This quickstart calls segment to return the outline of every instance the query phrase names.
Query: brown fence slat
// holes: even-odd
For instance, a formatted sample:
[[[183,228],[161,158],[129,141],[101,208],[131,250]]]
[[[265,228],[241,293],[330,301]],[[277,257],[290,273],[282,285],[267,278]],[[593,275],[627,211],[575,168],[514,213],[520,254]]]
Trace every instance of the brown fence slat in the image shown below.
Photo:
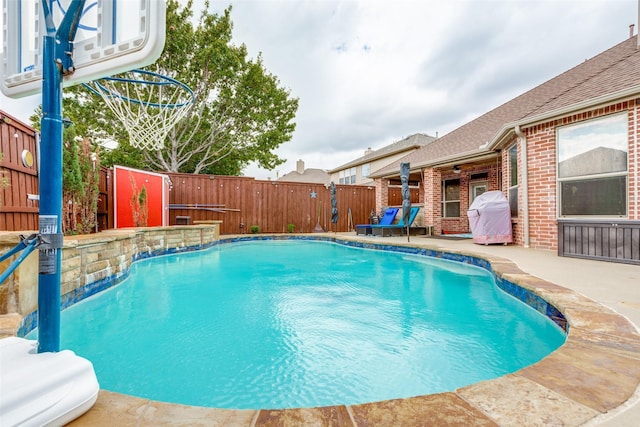
[[[0,189],[0,195],[2,202],[0,209],[0,231],[36,230],[38,219],[38,202],[29,198],[29,194],[38,195],[38,173],[36,135],[34,130],[8,115],[2,112],[0,123],[0,151],[3,156],[0,167],[9,181],[9,188]],[[30,153],[34,163],[30,165],[23,163],[23,156],[26,152]]]
[[[334,226],[331,222],[331,204],[330,189],[321,184],[255,180],[255,178],[182,174],[169,173],[172,183],[170,198],[170,205],[197,205],[201,208],[179,209],[170,209],[170,225],[176,224],[176,217],[189,217],[190,221],[222,220],[221,234],[250,233],[251,226],[258,226],[261,232],[280,233],[288,231],[288,224],[294,224],[295,232],[312,232],[318,224],[326,231],[348,232],[348,211],[350,207],[354,224],[369,222],[369,214],[375,207],[375,191],[372,187],[349,185],[336,185],[336,199],[339,212],[338,223]],[[221,205],[222,211],[216,213],[214,205]]]
[[[368,223],[370,213],[375,207],[375,190],[372,186],[336,185],[336,196],[339,213],[337,225],[331,224],[331,198],[329,188],[322,184],[256,180],[252,178],[168,173],[172,182],[169,205],[191,205],[189,208],[170,209],[169,224],[176,225],[178,217],[188,217],[191,224],[197,221],[222,220],[221,234],[250,233],[251,226],[258,226],[261,233],[283,233],[288,231],[288,224],[294,224],[294,232],[308,233],[314,231],[318,225],[325,231],[345,232],[357,224]],[[8,202],[0,212],[1,230],[26,230],[37,229],[38,202],[27,200],[27,193],[38,194],[37,176],[12,170],[11,173],[21,174],[11,177],[12,181],[20,183],[4,191],[3,195]],[[113,182],[111,170],[102,167],[99,173],[98,230],[113,228]],[[12,161],[18,160],[15,155],[16,151],[12,149]],[[348,215],[350,208],[352,220],[350,225]]]

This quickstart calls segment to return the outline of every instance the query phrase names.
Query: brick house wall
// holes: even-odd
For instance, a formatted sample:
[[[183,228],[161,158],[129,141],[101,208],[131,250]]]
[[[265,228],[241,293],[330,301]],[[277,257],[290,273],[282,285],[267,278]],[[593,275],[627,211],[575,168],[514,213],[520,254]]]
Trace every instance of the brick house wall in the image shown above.
[[[556,137],[555,127],[550,123],[545,123],[526,129],[528,165],[529,221],[529,246],[533,248],[556,250],[557,246],[557,224],[556,219],[557,215],[556,168]],[[519,196],[519,218],[523,217],[522,191]],[[519,226],[517,244],[523,245],[523,230]],[[522,156],[519,151],[518,157],[520,165]],[[519,168],[519,174],[523,173],[522,168]]]
[[[529,247],[539,249],[558,251],[558,211],[556,130],[559,126],[563,126],[627,111],[628,125],[628,200],[627,205],[628,217],[617,221],[640,221],[640,128],[637,124],[640,117],[640,107],[637,100],[628,100],[555,119],[522,128],[526,141],[514,138],[503,146],[498,158],[492,161],[463,164],[461,173],[455,175],[451,168],[434,169],[428,168],[423,171],[423,193],[420,197],[424,204],[424,225],[433,227],[434,234],[469,232],[469,225],[466,213],[470,204],[469,193],[470,175],[479,172],[487,172],[488,190],[502,190],[507,198],[510,182],[510,169],[508,149],[514,144],[518,144],[518,214],[513,218],[514,244],[521,245],[525,244],[523,176],[522,150],[526,143],[527,156],[528,202],[529,224]],[[442,181],[446,179],[460,179],[460,218],[442,218]],[[387,206],[388,180],[376,180],[376,200],[378,208]]]
[[[497,161],[485,162],[463,166],[462,170],[459,174],[453,173],[452,169],[435,169],[431,168],[423,170],[424,193],[424,217],[425,225],[432,226],[434,234],[453,233],[466,233],[470,231],[467,213],[470,203],[470,184],[480,182],[486,182],[488,191],[498,190],[504,188],[501,179],[502,174],[501,163],[498,159]],[[450,179],[460,179],[460,216],[456,218],[442,218],[442,185],[443,181]],[[488,177],[471,180],[472,175],[486,173]]]
[[[376,210],[378,213],[384,208],[389,206],[388,194],[389,194],[389,179],[375,179],[376,193]]]
[[[604,107],[583,112],[523,129],[526,135],[527,143],[529,192],[529,240],[531,248],[557,250],[558,244],[557,215],[558,217],[556,171],[557,167],[556,144],[556,127],[577,123],[615,113],[627,111],[629,128],[628,173],[628,220],[640,220],[638,213],[639,200],[638,187],[638,157],[640,153],[638,142],[640,131],[636,125],[639,113],[635,100],[618,103]],[[516,226],[517,233],[516,244],[522,244],[522,236],[521,223]],[[519,220],[522,216],[522,192],[519,192]],[[508,168],[504,168],[503,181],[508,179]],[[521,161],[521,155],[520,150],[518,154],[519,164]],[[522,173],[521,166],[518,173]]]
[[[423,211],[424,215],[425,225],[433,227],[433,234],[441,234],[442,230],[441,213],[441,172],[437,169],[430,168],[423,171],[424,193],[424,207]]]
[[[458,174],[450,172],[442,173],[441,182],[437,184],[442,188],[442,181],[454,179],[459,179],[460,181],[459,199],[460,207],[460,216],[458,217],[441,218],[441,232],[437,234],[456,234],[469,232],[469,224],[467,215],[467,211],[469,206],[469,176],[466,170]],[[439,210],[442,217],[442,209]],[[441,199],[440,197],[437,201],[438,203]],[[440,194],[441,196],[442,191],[441,189]]]

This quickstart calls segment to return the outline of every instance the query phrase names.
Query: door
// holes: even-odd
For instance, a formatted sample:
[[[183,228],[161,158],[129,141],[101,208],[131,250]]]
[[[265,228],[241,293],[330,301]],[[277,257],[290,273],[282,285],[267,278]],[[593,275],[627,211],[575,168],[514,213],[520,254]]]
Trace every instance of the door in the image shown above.
[[[470,205],[472,204],[476,197],[480,196],[482,194],[487,191],[488,191],[488,182],[485,181],[483,182],[470,183]]]

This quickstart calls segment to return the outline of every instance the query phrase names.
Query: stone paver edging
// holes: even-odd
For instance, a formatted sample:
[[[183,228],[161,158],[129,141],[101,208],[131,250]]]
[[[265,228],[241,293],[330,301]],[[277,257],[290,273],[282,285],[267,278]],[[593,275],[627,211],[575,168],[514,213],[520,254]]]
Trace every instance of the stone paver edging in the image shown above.
[[[194,407],[152,401],[101,390],[96,406],[69,425],[75,426],[128,425],[202,425],[229,426],[414,426],[427,425],[450,426],[547,426],[551,425],[578,426],[623,404],[633,396],[640,383],[640,335],[628,320],[606,307],[573,291],[527,274],[507,259],[464,251],[446,250],[450,253],[488,261],[497,278],[516,285],[540,297],[558,309],[567,320],[569,333],[565,344],[538,363],[506,376],[470,385],[451,392],[356,405],[280,410],[234,410]],[[339,240],[357,242],[362,240],[341,236]],[[414,246],[395,243],[391,246],[410,248]],[[444,249],[433,247],[437,252]]]

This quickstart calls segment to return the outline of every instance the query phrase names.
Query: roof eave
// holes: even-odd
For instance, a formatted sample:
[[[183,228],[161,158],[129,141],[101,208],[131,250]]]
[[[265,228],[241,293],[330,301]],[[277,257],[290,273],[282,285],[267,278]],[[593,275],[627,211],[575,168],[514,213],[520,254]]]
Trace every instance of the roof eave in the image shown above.
[[[451,166],[455,164],[463,163],[470,160],[479,160],[488,156],[496,156],[496,151],[488,149],[488,147],[484,147],[478,149],[439,158],[419,163],[414,166],[419,169],[426,168],[430,168],[447,166]]]
[[[484,146],[478,149],[436,159],[432,159],[417,163],[412,165],[411,171],[427,168],[452,165],[470,160],[478,160],[489,155],[493,155],[515,136],[515,131],[516,127],[528,127],[547,122],[552,119],[575,114],[592,109],[597,106],[609,104],[613,102],[634,98],[640,95],[640,84],[627,89],[615,92],[536,115],[525,117],[519,120],[503,125],[493,138]],[[371,174],[370,177],[375,178],[387,178],[397,176],[398,172],[392,171],[379,174]]]
[[[518,126],[523,127],[529,127],[550,121],[550,120],[581,113],[599,106],[631,99],[640,96],[640,84],[630,88],[577,103],[536,115],[523,118],[509,124],[504,127],[513,130]],[[492,142],[489,147],[496,148],[497,142]]]
[[[368,157],[363,157],[344,164],[336,168],[329,170],[328,173],[335,173],[340,171],[348,167],[356,166],[387,157],[405,152],[406,151],[411,152],[422,147],[421,145],[415,145],[405,147],[398,149],[385,153]]]

